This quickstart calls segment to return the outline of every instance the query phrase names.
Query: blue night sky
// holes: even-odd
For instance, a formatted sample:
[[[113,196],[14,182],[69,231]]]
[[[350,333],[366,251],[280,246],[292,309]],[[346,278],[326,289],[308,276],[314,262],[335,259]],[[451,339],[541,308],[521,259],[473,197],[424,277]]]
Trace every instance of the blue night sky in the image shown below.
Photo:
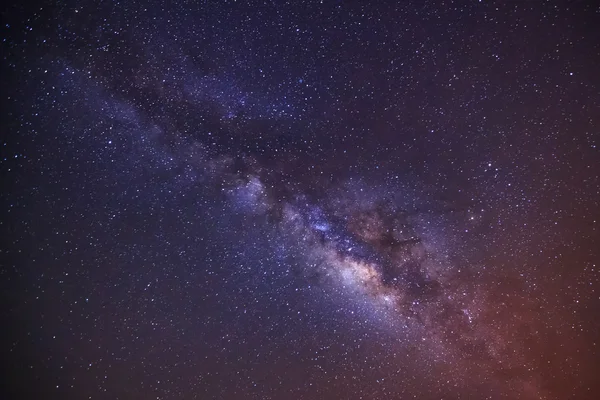
[[[15,2],[2,7],[2,50],[0,170],[0,278],[4,399],[30,399],[419,400],[590,400],[599,398],[600,284],[600,73],[600,8],[586,1],[305,1],[85,1]]]

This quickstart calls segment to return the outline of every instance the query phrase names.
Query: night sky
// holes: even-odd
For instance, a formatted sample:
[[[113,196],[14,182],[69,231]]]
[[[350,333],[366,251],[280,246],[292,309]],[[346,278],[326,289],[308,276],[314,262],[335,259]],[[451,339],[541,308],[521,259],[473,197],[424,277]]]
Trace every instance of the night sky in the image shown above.
[[[2,6],[2,43],[0,173],[0,257],[2,390],[8,399],[317,399],[456,400],[460,399],[589,400],[600,398],[600,10],[592,1],[371,1],[264,2],[228,1],[81,1],[35,4],[20,2]]]

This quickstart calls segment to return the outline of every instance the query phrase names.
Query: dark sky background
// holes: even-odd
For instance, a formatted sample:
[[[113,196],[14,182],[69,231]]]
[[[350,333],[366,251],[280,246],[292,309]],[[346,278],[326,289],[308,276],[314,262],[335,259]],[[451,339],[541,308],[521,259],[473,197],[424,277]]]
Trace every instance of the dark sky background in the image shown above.
[[[423,399],[555,400],[600,398],[600,279],[600,8],[587,1],[485,1],[403,2],[83,1],[32,4],[25,2],[3,5],[2,24],[0,203],[3,392],[10,398],[103,399]]]

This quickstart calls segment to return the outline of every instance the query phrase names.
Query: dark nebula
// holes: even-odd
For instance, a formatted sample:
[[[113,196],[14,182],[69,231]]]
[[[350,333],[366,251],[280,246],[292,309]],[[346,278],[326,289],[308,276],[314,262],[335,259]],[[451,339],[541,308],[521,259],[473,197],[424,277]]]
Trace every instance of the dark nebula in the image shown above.
[[[243,2],[66,2],[51,4],[9,3],[2,12],[2,246],[3,398],[110,399],[498,399],[551,400],[598,398],[600,320],[599,267],[600,9],[589,2]]]

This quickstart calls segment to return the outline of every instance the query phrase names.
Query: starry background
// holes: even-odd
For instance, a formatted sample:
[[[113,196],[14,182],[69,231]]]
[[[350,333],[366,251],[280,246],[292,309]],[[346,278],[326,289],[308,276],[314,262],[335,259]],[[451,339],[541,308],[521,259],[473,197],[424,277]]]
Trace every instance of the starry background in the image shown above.
[[[8,398],[131,399],[594,399],[600,395],[598,342],[600,335],[599,263],[600,9],[590,1],[531,1],[357,2],[327,0],[316,2],[205,2],[63,1],[50,4],[19,2],[2,6],[1,270],[3,390]]]

